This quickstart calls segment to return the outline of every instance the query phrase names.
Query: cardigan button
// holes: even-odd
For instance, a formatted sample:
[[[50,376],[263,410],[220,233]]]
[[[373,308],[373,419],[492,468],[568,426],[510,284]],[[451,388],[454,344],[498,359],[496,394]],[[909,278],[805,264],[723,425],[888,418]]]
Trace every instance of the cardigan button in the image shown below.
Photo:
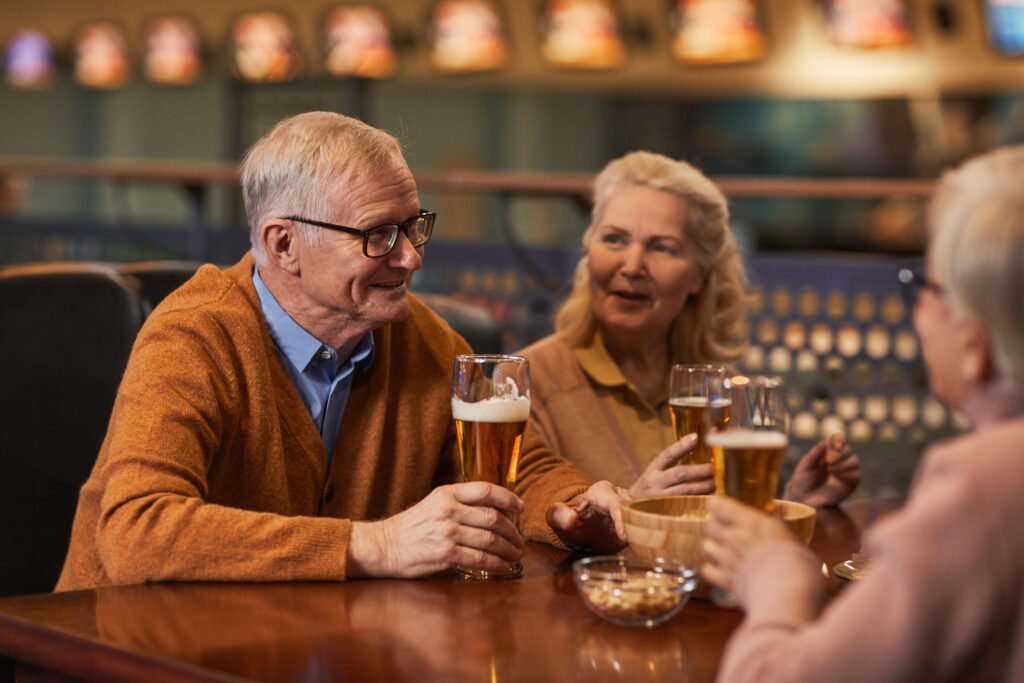
[[[324,502],[329,504],[333,501],[335,490],[333,484],[328,484],[324,492]]]

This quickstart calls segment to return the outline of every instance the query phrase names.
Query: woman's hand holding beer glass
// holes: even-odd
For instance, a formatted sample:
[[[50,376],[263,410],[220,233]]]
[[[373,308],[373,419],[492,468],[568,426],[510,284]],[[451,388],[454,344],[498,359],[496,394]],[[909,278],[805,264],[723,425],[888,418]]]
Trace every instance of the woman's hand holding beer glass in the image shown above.
[[[714,485],[711,450],[704,442],[704,417],[708,402],[707,390],[710,378],[725,378],[726,371],[723,366],[710,364],[674,364],[670,377],[669,409],[677,441],[659,454],[649,465],[628,491],[635,498],[680,495],[694,495],[714,493]],[[718,416],[729,416],[718,405]]]
[[[698,464],[679,464],[681,460],[686,459],[697,446],[698,438],[697,433],[689,433],[668,447],[655,458],[629,489],[629,494],[634,498],[640,498],[681,495],[697,495],[714,493],[715,487],[713,465],[709,462]]]
[[[781,519],[726,496],[713,496],[708,502],[709,518],[704,527],[704,541],[702,551],[704,560],[700,568],[701,577],[718,588],[731,594],[735,590],[738,571],[747,557],[768,546],[779,543],[793,543],[803,546]],[[746,596],[740,594],[735,596],[741,604],[745,604]]]

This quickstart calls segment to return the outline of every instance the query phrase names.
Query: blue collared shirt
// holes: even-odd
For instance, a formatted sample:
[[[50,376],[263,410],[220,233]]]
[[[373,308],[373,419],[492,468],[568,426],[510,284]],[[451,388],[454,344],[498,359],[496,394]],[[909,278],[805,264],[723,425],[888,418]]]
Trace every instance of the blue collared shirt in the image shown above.
[[[258,269],[254,267],[252,279],[272,338],[279,356],[320,434],[329,464],[349,395],[355,367],[359,365],[369,366],[372,362],[374,345],[372,333],[365,333],[348,358],[339,360],[336,350],[325,345],[294,321],[281,306],[259,276]]]

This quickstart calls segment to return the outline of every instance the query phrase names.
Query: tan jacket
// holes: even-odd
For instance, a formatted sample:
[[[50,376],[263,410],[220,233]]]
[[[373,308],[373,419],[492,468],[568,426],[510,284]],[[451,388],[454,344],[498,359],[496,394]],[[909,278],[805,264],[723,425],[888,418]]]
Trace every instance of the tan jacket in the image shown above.
[[[523,448],[524,456],[550,450],[572,463],[593,480],[608,480],[621,487],[630,487],[642,473],[644,467],[615,416],[599,395],[582,369],[573,349],[558,336],[550,336],[522,350],[520,354],[529,358],[531,369],[532,401],[531,413]]]
[[[403,321],[376,329],[374,365],[355,376],[329,469],[319,434],[276,353],[251,280],[252,258],[250,254],[225,272],[207,265],[154,311],[139,334],[118,393],[107,434],[91,476],[81,490],[69,552],[56,590],[164,580],[224,581],[344,580],[351,521],[389,517],[420,501],[435,485],[454,481],[454,431],[450,411],[450,381],[453,356],[469,350],[465,342],[415,297],[410,296],[410,315]],[[582,474],[547,451],[522,460],[519,492],[528,505],[521,522],[528,538],[555,540],[543,517],[548,503],[571,498],[590,483]]]

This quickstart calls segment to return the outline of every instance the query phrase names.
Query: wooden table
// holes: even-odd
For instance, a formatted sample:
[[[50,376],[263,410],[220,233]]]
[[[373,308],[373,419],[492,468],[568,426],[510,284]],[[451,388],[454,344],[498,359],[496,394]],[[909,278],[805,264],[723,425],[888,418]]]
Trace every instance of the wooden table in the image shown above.
[[[340,583],[241,584],[153,584],[0,599],[0,654],[14,660],[20,681],[88,680],[93,681],[493,681],[712,681],[728,636],[741,620],[742,614],[695,598],[670,622],[652,630],[614,626],[590,613],[579,598],[569,571],[573,557],[548,546],[529,544],[521,579],[466,583],[449,574],[425,580],[363,580]],[[861,500],[840,510],[821,510],[811,546],[829,568],[859,549],[860,529],[893,505]],[[841,579],[829,577],[830,590],[841,590]]]

